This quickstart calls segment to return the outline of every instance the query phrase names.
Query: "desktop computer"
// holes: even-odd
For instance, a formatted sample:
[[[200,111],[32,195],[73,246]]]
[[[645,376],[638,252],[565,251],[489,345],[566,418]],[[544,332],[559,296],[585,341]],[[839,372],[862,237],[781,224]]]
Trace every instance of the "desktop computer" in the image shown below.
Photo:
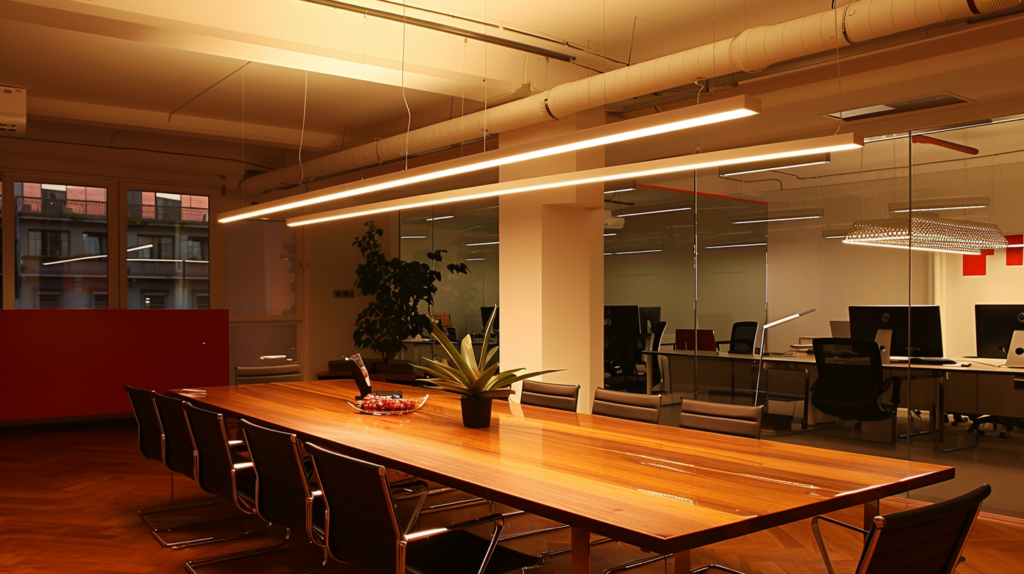
[[[976,351],[978,358],[1007,359],[1013,337],[1016,331],[1024,332],[1024,304],[980,304],[975,306]]]
[[[914,358],[932,358],[950,362],[954,362],[943,358],[941,316],[939,306],[849,306],[849,313],[851,338],[874,341],[880,329],[892,330],[890,349],[891,356],[902,356]]]

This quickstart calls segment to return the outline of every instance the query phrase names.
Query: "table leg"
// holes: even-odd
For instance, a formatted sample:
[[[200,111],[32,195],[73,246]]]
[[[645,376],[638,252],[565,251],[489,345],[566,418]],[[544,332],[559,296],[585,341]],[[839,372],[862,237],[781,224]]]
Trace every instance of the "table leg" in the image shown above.
[[[863,505],[863,530],[870,530],[875,517],[880,515],[880,500],[874,500]]]
[[[805,375],[805,381],[803,413],[801,429],[806,431],[809,427],[809,414],[810,392],[810,381],[809,369],[804,369]]]
[[[654,368],[653,368],[655,356],[651,354],[647,354],[645,357],[646,379],[646,394],[651,395],[653,392],[654,381],[653,380],[654,373],[653,375]]]
[[[590,532],[580,528],[570,527],[571,539],[571,570],[572,574],[591,574],[591,555]]]
[[[674,574],[689,574],[691,570],[691,561],[690,550],[674,553]]]

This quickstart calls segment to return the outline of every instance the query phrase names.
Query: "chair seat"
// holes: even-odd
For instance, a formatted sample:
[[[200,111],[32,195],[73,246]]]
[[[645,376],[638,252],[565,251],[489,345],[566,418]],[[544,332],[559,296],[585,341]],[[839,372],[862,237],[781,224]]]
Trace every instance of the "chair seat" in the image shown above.
[[[457,531],[410,543],[407,550],[406,568],[408,573],[417,574],[477,574],[483,557],[490,541],[468,532]],[[499,574],[518,570],[537,565],[539,559],[498,545],[485,574]]]

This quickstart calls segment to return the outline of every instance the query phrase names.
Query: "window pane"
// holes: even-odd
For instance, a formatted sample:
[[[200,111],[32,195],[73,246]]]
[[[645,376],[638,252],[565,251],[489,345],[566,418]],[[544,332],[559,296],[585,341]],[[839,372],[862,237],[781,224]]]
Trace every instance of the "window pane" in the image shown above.
[[[103,188],[24,182],[14,182],[17,236],[16,244],[17,256],[15,286],[16,307],[20,309],[49,308],[82,309],[107,307],[107,190]]]
[[[138,191],[127,191],[127,243],[128,307],[132,309],[209,309],[209,215],[207,196]]]

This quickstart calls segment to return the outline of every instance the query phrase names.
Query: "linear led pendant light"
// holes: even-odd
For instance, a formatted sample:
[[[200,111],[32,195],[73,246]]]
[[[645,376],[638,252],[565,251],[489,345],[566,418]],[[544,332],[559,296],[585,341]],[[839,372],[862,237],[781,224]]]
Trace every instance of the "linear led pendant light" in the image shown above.
[[[676,157],[576,172],[572,172],[435,193],[322,212],[287,219],[287,224],[292,227],[343,219],[359,217],[405,209],[445,204],[510,194],[602,182],[653,176],[742,163],[856,149],[863,146],[863,138],[855,134],[836,135]]]
[[[991,201],[988,196],[973,195],[956,198],[922,199],[915,199],[912,205],[908,202],[889,203],[889,211],[893,213],[929,212],[989,208]]]
[[[760,113],[760,100],[749,96],[739,96],[731,98],[587,129],[546,139],[411,169],[366,180],[348,183],[227,212],[221,215],[217,221],[223,223],[263,216],[273,213],[373,192],[395,188],[524,161],[712,124],[754,115]]]
[[[733,220],[732,223],[737,225],[744,224],[766,223],[786,221],[815,219],[819,219],[823,217],[823,208],[812,208],[810,209],[791,209],[767,211],[764,215],[750,217]]]

